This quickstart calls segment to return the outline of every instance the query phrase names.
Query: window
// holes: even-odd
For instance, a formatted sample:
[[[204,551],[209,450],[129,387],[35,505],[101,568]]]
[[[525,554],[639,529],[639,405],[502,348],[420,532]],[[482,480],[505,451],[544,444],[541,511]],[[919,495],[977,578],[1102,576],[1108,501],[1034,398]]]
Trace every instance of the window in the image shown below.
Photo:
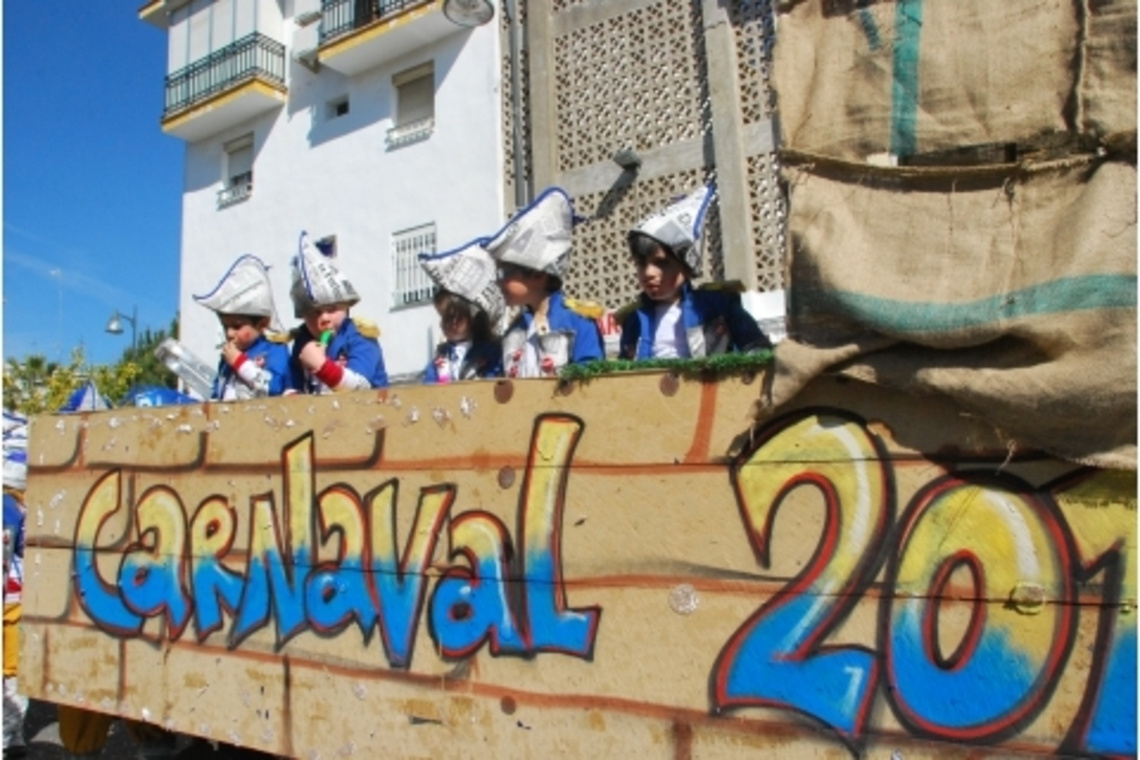
[[[393,296],[393,305],[399,307],[431,301],[434,291],[433,282],[420,265],[418,258],[419,253],[436,253],[436,235],[435,224],[431,223],[395,233],[392,237],[392,258],[394,291]]]
[[[225,144],[224,149],[223,187],[218,194],[218,206],[223,207],[247,198],[252,194],[253,176],[252,168],[253,158],[253,135],[249,134]]]
[[[346,95],[332,100],[327,104],[327,119],[334,119],[348,114],[350,109],[348,96]]]
[[[396,112],[393,128],[389,130],[387,140],[389,149],[427,138],[432,133],[434,126],[434,66],[432,61],[394,75],[392,80],[396,91]]]

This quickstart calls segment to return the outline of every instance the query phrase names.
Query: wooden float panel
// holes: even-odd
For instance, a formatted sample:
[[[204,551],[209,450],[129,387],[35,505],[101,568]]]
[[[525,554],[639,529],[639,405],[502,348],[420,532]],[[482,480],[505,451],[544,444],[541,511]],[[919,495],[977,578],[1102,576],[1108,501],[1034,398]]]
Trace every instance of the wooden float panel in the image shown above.
[[[21,687],[34,697],[146,720],[175,730],[297,757],[579,754],[720,757],[751,750],[787,755],[905,757],[1071,753],[1135,754],[1136,474],[1093,470],[1018,450],[997,431],[939,399],[904,396],[854,382],[821,379],[775,419],[750,424],[762,377],[703,383],[652,371],[569,386],[547,381],[466,383],[440,387],[39,418],[32,423]]]

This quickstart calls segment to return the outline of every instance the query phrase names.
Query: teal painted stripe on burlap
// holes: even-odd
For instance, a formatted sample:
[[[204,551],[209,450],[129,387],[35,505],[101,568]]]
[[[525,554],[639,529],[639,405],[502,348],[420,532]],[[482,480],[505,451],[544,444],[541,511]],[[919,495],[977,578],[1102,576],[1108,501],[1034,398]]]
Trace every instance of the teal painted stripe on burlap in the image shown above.
[[[871,13],[869,9],[864,7],[859,9],[857,13],[858,22],[863,31],[869,47],[870,51],[876,52],[882,47],[879,29],[874,17]]]
[[[919,90],[919,54],[922,24],[922,0],[897,0],[895,22],[895,45],[893,53],[893,72],[890,152],[897,156],[910,156],[916,152],[916,124]]]
[[[1137,279],[1135,275],[1089,275],[1055,280],[1002,295],[961,303],[940,303],[894,300],[845,291],[834,291],[824,297],[829,311],[836,310],[864,325],[886,333],[920,333],[943,332],[974,328],[1023,317],[1112,308],[1135,308],[1137,301]]]

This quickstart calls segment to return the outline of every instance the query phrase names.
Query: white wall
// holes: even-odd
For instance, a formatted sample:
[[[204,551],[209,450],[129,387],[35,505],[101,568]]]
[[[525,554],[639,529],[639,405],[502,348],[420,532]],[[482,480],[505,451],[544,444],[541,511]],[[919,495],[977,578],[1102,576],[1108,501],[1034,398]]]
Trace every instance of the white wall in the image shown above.
[[[207,293],[237,256],[251,252],[269,263],[279,315],[288,326],[297,323],[288,297],[291,257],[295,254],[299,232],[304,228],[315,238],[335,233],[338,243],[338,264],[363,296],[352,314],[378,323],[389,375],[417,371],[426,366],[430,331],[438,321],[432,306],[392,309],[390,239],[393,232],[435,221],[439,251],[495,231],[504,220],[497,25],[472,30],[460,32],[392,63],[349,79],[323,66],[317,74],[290,62],[289,103],[283,108],[186,148],[180,301],[182,339],[191,350],[213,363],[221,333],[214,314],[192,300],[192,294]],[[428,139],[388,151],[385,138],[396,112],[391,75],[427,60],[434,60],[436,84],[435,131]],[[250,199],[218,210],[217,193],[222,186],[224,142],[254,132],[254,189]],[[350,113],[327,121],[327,102],[348,93]]]

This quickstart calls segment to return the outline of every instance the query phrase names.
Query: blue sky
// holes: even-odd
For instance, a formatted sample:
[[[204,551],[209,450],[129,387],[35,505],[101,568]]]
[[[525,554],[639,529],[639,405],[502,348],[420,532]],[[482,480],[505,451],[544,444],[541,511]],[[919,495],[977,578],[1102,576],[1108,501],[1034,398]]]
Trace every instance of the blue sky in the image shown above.
[[[160,127],[166,59],[166,33],[137,19],[141,1],[21,0],[3,3],[3,355],[5,359],[36,353],[66,361],[73,347],[83,344],[90,362],[114,363],[132,340],[129,322],[119,337],[103,331],[113,311],[138,312],[138,330],[167,328],[177,309],[183,142],[163,134]]]

